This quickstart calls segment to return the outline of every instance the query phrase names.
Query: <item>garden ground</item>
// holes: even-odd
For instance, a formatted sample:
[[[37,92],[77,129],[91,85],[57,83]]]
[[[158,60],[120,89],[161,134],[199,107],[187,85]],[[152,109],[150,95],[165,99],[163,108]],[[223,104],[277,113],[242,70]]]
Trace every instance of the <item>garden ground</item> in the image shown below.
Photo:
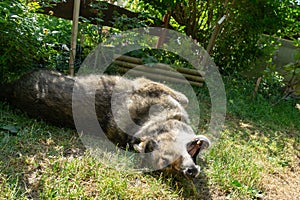
[[[28,117],[20,111],[11,107],[4,102],[0,103],[0,199],[67,199],[76,198],[89,199],[93,198],[100,199],[271,199],[300,199],[300,112],[295,106],[295,101],[289,100],[273,105],[263,97],[251,98],[251,91],[237,83],[240,89],[235,91],[235,86],[227,86],[228,111],[221,137],[213,147],[199,158],[201,164],[202,172],[199,177],[192,181],[177,175],[167,175],[159,173],[146,174],[129,172],[125,169],[112,167],[102,162],[104,158],[95,158],[83,145],[77,133],[73,130],[55,127]],[[203,113],[200,124],[204,130],[209,117],[209,113]],[[209,100],[206,95],[198,93],[198,97],[205,105],[209,107]]]

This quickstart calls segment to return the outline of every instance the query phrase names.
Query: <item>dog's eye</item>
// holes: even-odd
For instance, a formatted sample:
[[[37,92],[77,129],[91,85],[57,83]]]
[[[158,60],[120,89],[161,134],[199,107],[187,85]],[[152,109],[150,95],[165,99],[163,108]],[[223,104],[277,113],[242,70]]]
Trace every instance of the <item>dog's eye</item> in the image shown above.
[[[163,166],[165,167],[169,165],[169,160],[165,158],[161,158],[163,159],[161,161]]]

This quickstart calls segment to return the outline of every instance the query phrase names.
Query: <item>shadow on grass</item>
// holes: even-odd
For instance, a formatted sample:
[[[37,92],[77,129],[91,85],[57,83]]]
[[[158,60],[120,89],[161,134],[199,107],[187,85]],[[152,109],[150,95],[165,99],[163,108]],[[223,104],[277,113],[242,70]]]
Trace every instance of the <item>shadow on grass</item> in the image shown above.
[[[11,199],[28,198],[39,199],[44,186],[40,178],[47,167],[52,167],[52,161],[56,158],[66,158],[71,157],[76,158],[82,156],[85,150],[84,146],[82,145],[73,131],[69,130],[63,130],[60,132],[58,128],[48,126],[44,123],[37,122],[23,118],[23,123],[14,122],[10,125],[5,127],[3,124],[14,121],[7,117],[4,122],[3,118],[0,121],[0,183],[0,198],[4,197]],[[16,133],[12,133],[11,131],[14,126],[19,131]],[[11,130],[7,130],[8,126]],[[3,112],[0,113],[3,116]]]
[[[208,183],[208,178],[202,169],[201,171],[197,178],[191,179],[189,179],[183,176],[182,174],[178,173],[170,173],[172,172],[167,173],[156,171],[158,172],[151,172],[150,174],[156,178],[160,178],[163,182],[171,187],[173,191],[179,191],[179,192],[184,199],[195,199],[208,200],[212,200],[212,198],[210,190]],[[207,168],[207,165],[205,161],[201,159],[198,159],[198,163],[200,164],[201,168],[201,169]]]
[[[86,150],[78,135],[74,130],[66,129],[50,126],[46,123],[30,119],[18,110],[14,110],[7,105],[0,104],[0,190],[0,197],[10,197],[10,199],[28,198],[39,199],[44,191],[48,187],[44,181],[49,181],[48,177],[53,175],[52,179],[61,178],[64,169],[64,160],[80,158],[86,154]],[[158,177],[158,171],[152,174],[161,179],[163,184],[168,185],[170,189],[175,194],[179,194],[179,198],[190,199],[211,199],[206,175],[202,173],[195,180],[189,180],[180,175],[171,175],[164,173]],[[75,167],[73,173],[71,168],[69,177],[76,176],[76,168]],[[205,169],[205,163],[201,160],[201,167]],[[139,178],[144,179],[142,174]],[[85,168],[82,173],[86,173]]]

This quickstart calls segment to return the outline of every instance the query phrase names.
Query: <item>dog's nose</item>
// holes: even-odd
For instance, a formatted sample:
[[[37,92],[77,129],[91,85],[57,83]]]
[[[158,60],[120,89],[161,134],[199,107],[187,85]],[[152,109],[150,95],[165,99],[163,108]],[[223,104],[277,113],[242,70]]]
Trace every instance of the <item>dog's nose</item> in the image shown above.
[[[187,169],[186,167],[185,174],[186,175],[191,178],[195,178],[199,173],[199,169],[196,167],[188,167]]]

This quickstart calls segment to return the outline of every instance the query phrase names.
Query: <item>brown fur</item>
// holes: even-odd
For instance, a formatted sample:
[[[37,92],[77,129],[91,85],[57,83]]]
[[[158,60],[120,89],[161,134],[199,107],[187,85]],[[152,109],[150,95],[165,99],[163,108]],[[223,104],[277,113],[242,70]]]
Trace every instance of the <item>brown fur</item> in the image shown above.
[[[96,112],[96,118],[109,140],[121,147],[125,147],[128,145],[138,151],[144,159],[144,166],[156,169],[170,169],[181,172],[190,177],[198,175],[200,169],[195,162],[195,158],[200,150],[209,146],[210,142],[205,136],[196,136],[189,124],[189,118],[184,108],[188,103],[188,99],[182,94],[162,84],[158,83],[142,78],[131,80],[116,76],[96,75],[82,76],[74,78],[64,76],[56,72],[45,70],[38,70],[26,75],[19,80],[5,87],[5,94],[1,94],[0,98],[6,98],[9,102],[25,111],[33,117],[38,117],[57,125],[71,127],[75,126],[73,119],[75,117],[75,121],[82,123],[87,126],[93,120],[94,112]],[[80,114],[79,116],[72,116],[75,108]],[[77,92],[77,98],[74,98],[73,89]],[[96,98],[94,102],[90,102],[92,98]],[[93,127],[88,131],[93,132]]]

